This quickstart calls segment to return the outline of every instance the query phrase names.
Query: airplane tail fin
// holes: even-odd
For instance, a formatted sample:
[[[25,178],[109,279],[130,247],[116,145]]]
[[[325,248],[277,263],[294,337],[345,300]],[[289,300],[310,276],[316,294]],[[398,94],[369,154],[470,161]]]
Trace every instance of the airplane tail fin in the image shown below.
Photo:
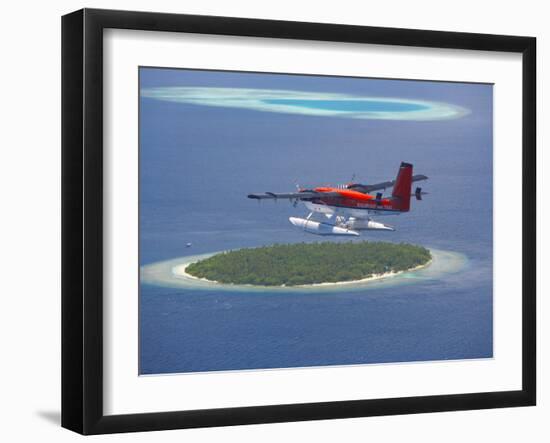
[[[393,205],[395,209],[405,212],[410,210],[410,205],[412,178],[413,164],[402,162],[400,166],[392,193]]]

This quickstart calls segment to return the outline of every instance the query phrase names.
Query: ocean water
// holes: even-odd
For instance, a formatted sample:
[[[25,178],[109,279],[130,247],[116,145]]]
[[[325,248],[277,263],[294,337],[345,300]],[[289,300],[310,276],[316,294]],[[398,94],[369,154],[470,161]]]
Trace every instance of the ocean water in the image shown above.
[[[141,283],[139,298],[140,374],[148,374],[482,358],[493,357],[492,244],[492,85],[207,72],[179,70],[141,69],[141,88],[179,86],[230,88],[263,88],[336,93],[442,102],[466,108],[471,112],[459,118],[433,121],[367,120],[267,112],[176,102],[140,97],[140,264],[145,265],[178,257],[281,242],[350,241],[333,237],[317,237],[298,230],[288,222],[288,217],[307,215],[306,208],[283,202],[258,202],[245,198],[250,192],[290,192],[296,186],[335,185],[355,180],[366,184],[394,178],[401,160],[415,164],[414,173],[430,176],[421,186],[428,193],[421,202],[413,201],[410,213],[381,219],[397,228],[395,232],[365,231],[360,239],[410,242],[467,255],[469,264],[464,271],[413,285],[347,292],[232,292],[170,288]]]

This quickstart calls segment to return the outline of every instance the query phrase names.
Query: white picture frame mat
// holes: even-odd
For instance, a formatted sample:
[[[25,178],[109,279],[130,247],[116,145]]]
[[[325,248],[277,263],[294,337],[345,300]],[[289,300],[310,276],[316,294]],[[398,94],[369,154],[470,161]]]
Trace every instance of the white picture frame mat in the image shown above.
[[[521,314],[522,224],[521,219],[522,183],[522,54],[491,52],[368,45],[109,29],[104,32],[104,374],[104,411],[105,415],[228,407],[500,391],[521,389]],[[138,296],[139,284],[138,239],[138,66],[314,74],[327,75],[481,82],[494,83],[494,358],[490,359],[286,369],[234,371],[150,376],[138,376]],[[510,202],[516,202],[516,207],[511,209]]]

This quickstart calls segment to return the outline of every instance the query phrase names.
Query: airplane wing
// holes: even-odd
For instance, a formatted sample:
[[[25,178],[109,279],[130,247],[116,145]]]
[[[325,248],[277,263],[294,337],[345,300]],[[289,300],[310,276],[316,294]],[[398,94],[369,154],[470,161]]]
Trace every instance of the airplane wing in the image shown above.
[[[364,193],[369,193],[375,191],[381,190],[385,190],[386,188],[393,187],[395,183],[395,180],[388,181],[374,184],[361,184],[357,183],[348,185],[348,189],[352,189]],[[412,182],[422,181],[428,179],[428,177],[424,175],[419,174],[412,177]]]
[[[249,194],[248,198],[261,200],[268,199],[278,199],[301,200],[310,200],[315,198],[328,197],[340,197],[340,194],[336,192],[321,192],[311,191],[306,191],[290,193],[279,193],[267,192],[260,194]]]

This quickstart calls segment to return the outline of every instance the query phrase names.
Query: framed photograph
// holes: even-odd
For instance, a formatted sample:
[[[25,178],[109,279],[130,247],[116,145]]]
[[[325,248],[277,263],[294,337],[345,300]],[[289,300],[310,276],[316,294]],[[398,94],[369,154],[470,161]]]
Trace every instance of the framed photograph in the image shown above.
[[[93,434],[536,405],[536,277],[535,38],[217,17],[84,9],[62,17],[63,294],[62,299],[62,426],[83,434]]]

